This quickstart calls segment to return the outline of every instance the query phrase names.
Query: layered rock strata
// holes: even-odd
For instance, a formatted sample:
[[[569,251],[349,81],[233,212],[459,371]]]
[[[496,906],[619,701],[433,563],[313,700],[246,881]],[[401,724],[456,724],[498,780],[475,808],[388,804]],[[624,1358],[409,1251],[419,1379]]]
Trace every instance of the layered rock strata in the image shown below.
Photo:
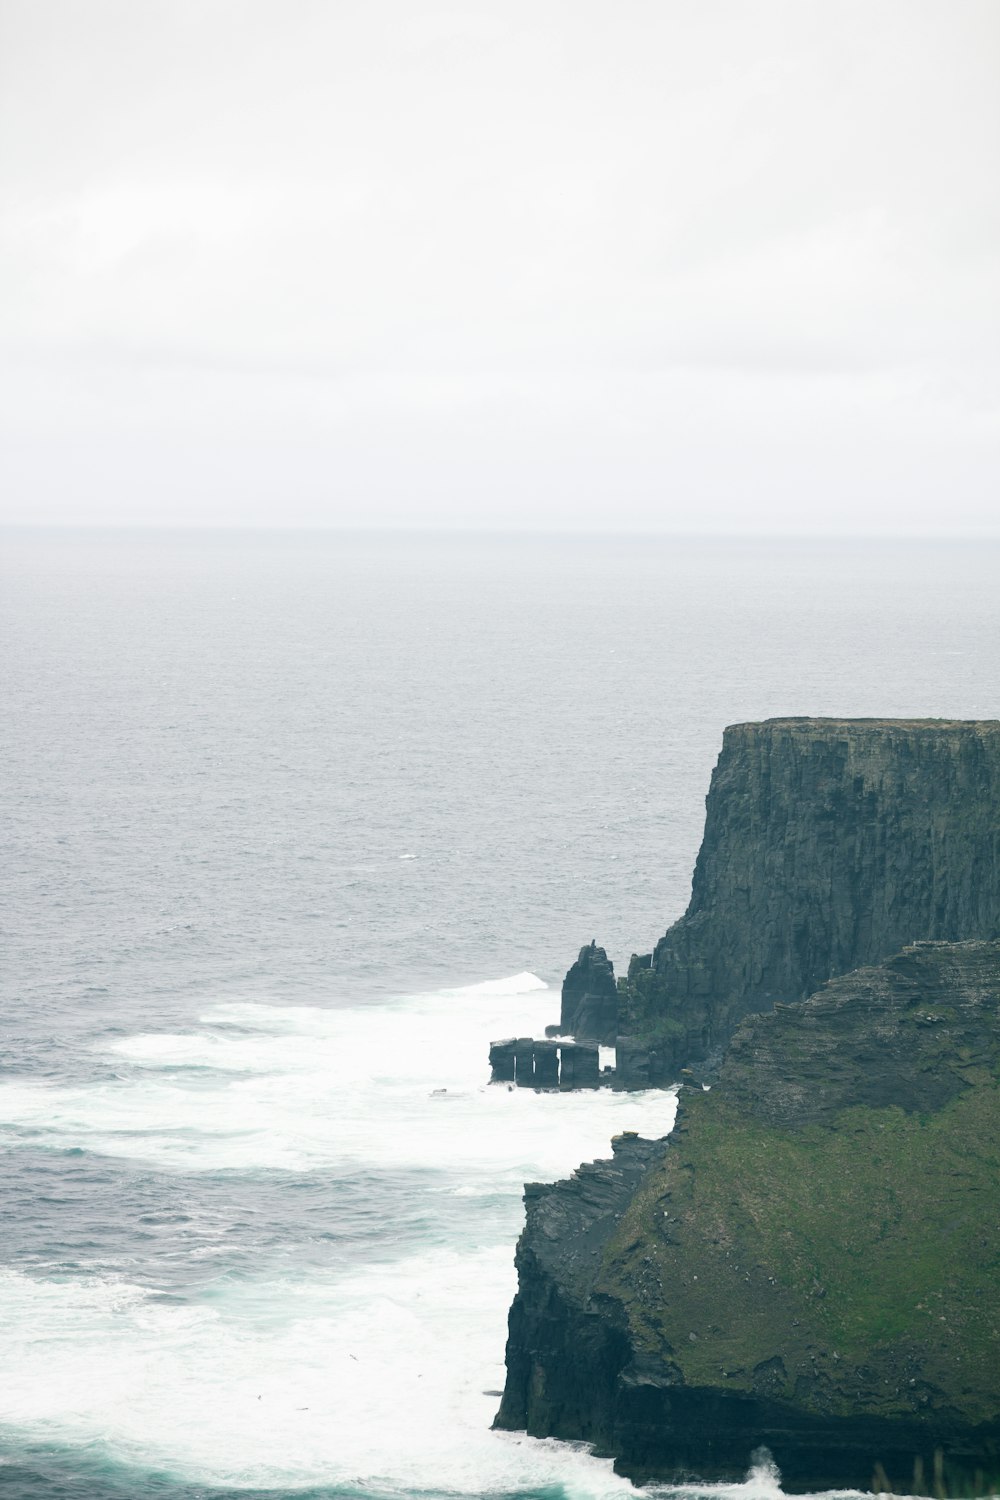
[[[510,1038],[492,1042],[489,1051],[492,1082],[516,1083],[518,1087],[572,1089],[598,1087],[601,1081],[599,1048],[596,1044],[580,1043],[567,1039]]]
[[[618,993],[618,1080],[627,1088],[674,1082],[683,1066],[718,1059],[743,1016],[803,998],[832,976],[880,961],[916,938],[956,941],[1000,934],[1000,722],[778,719],[728,727],[708,795],[704,838],[695,868],[690,906],[649,955],[634,956]],[[567,977],[572,1000],[594,989],[585,949]]]
[[[742,1477],[758,1444],[771,1448],[788,1491],[872,1487],[875,1469],[900,1492],[927,1493],[935,1467],[952,1492],[983,1494],[1000,1476],[1000,1258],[995,1229],[1000,1160],[1000,943],[917,943],[883,964],[835,979],[806,1001],[743,1022],[712,1090],[682,1089],[678,1127],[669,1141],[616,1140],[613,1161],[581,1168],[568,1182],[526,1189],[527,1223],[517,1249],[519,1288],[510,1316],[506,1386],[497,1426],[592,1442],[632,1478],[726,1480]]]
[[[568,971],[562,986],[559,1032],[583,1040],[594,1040],[602,1045],[614,1046],[618,1030],[618,998],[613,966],[604,950],[593,941],[581,949],[577,960]]]

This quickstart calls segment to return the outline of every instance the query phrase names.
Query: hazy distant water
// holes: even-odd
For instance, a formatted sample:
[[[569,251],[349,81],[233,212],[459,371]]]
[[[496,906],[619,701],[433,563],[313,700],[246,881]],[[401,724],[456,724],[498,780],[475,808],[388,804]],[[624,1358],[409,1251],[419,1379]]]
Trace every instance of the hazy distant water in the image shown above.
[[[670,1095],[550,1097],[485,1088],[489,1036],[542,1025],[558,1013],[557,981],[582,942],[597,936],[620,961],[650,945],[685,905],[711,768],[725,723],[777,714],[1000,717],[1000,547],[277,537],[7,535],[2,538],[3,1038],[0,1083],[0,1485],[8,1496],[209,1495],[221,1487],[328,1494],[612,1493],[630,1488],[582,1452],[488,1433],[501,1371],[522,1180],[563,1174],[625,1125],[661,1134],[673,1118]]]

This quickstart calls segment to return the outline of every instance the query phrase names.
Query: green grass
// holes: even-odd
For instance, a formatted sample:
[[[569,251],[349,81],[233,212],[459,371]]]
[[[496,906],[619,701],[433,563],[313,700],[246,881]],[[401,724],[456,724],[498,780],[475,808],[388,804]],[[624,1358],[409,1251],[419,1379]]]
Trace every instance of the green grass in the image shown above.
[[[996,1419],[1000,1405],[1000,1249],[996,1232],[1000,1170],[1000,1091],[990,1079],[928,1117],[857,1107],[839,1114],[834,1125],[780,1131],[739,1113],[718,1092],[682,1095],[682,1128],[663,1165],[633,1202],[606,1254],[600,1286],[625,1304],[639,1359],[674,1361],[690,1384],[721,1384],[728,1389],[760,1389],[759,1364],[780,1356],[786,1375],[768,1373],[770,1394],[797,1398],[824,1411],[867,1409],[885,1415],[919,1412],[931,1385],[943,1388],[969,1421]]]

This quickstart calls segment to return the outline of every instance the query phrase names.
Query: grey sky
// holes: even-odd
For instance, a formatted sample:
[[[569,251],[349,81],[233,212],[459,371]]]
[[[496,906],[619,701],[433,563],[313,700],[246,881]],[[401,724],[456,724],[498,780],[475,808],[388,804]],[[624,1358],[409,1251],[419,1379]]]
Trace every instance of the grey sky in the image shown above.
[[[30,521],[519,526],[715,531],[1000,533],[1000,2],[986,0],[464,0],[0,0],[0,275],[3,520]]]

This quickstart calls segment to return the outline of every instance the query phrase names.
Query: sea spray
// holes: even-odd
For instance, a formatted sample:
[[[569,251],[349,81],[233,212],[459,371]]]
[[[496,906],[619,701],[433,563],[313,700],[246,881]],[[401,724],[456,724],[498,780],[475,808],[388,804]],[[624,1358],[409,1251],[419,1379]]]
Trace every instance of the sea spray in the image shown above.
[[[91,1086],[8,1085],[0,1090],[0,1126],[8,1149],[29,1130],[35,1148],[126,1160],[130,1169],[172,1176],[230,1186],[232,1221],[221,1196],[201,1248],[209,1270],[193,1287],[185,1258],[163,1261],[159,1286],[130,1276],[130,1246],[99,1245],[57,1274],[1,1273],[8,1334],[0,1358],[3,1417],[9,1433],[87,1446],[99,1441],[116,1460],[162,1467],[187,1480],[246,1486],[358,1485],[373,1491],[507,1492],[559,1484],[575,1495],[604,1495],[629,1487],[582,1449],[489,1432],[503,1376],[504,1318],[514,1287],[512,1251],[520,1223],[522,1181],[564,1175],[586,1157],[606,1153],[610,1136],[624,1127],[662,1136],[672,1127],[674,1095],[551,1094],[487,1085],[486,1044],[499,1030],[539,1031],[554,1011],[554,996],[530,974],[515,979],[341,1010],[234,1002],[204,1008],[197,1025],[182,1032],[141,1032],[109,1043],[120,1076]],[[327,1195],[330,1228],[336,1228],[339,1186],[356,1182],[361,1171],[369,1184],[372,1211],[349,1246],[333,1236],[324,1251],[313,1188]],[[286,1253],[270,1234],[257,1262],[225,1251],[227,1239],[262,1233],[277,1199],[287,1221]],[[241,1189],[250,1177],[263,1206],[258,1227]]]

